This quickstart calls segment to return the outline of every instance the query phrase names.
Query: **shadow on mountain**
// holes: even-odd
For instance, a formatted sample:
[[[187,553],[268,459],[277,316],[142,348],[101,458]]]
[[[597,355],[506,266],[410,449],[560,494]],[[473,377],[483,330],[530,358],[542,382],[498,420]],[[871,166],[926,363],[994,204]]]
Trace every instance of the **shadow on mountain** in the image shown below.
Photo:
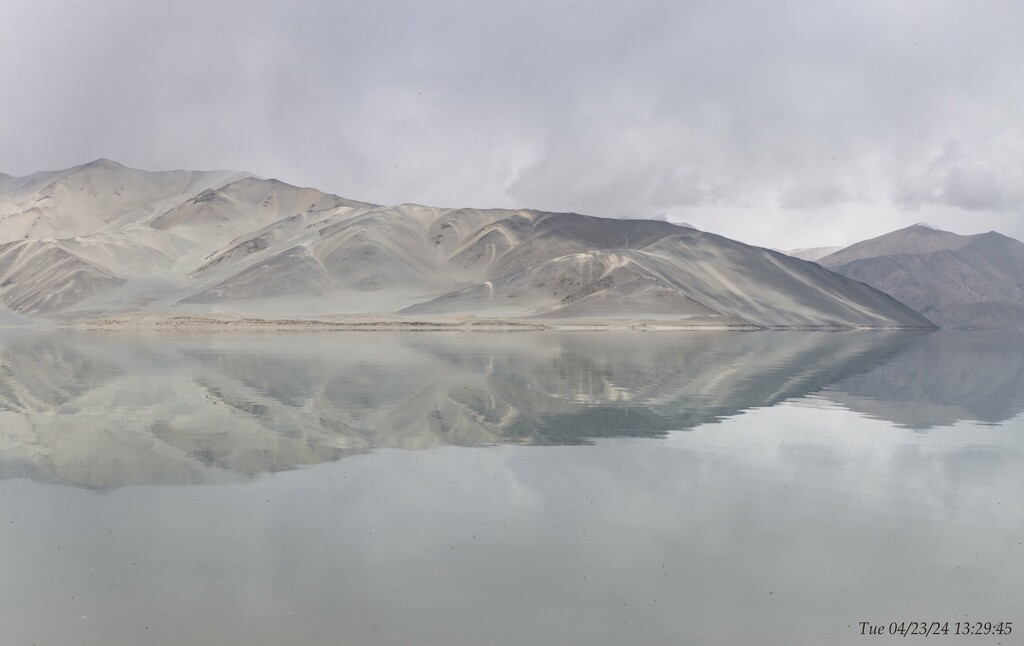
[[[888,373],[887,361],[931,344],[929,333],[905,332],[607,333],[349,333],[310,335],[171,335],[6,333],[0,337],[0,477],[20,477],[97,488],[134,484],[239,482],[260,473],[293,469],[379,448],[421,449],[444,445],[475,446],[504,443],[540,445],[584,444],[603,437],[657,437],[813,393],[835,384],[861,384]],[[1002,385],[1003,372],[992,375],[991,387]],[[930,376],[942,372],[929,364]]]
[[[956,332],[916,335],[909,342],[906,348],[890,361],[878,364],[874,369],[839,380],[822,393],[826,398],[869,417],[886,420],[904,428],[921,429],[952,425],[963,420],[995,425],[1013,418],[1024,410],[1024,334],[1017,332],[994,332]]]

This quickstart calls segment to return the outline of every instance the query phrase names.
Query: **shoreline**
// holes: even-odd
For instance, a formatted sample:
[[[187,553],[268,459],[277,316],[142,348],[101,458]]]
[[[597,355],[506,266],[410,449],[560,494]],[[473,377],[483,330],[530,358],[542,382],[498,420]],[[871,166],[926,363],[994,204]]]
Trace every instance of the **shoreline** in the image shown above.
[[[492,318],[403,319],[374,316],[356,317],[280,318],[193,316],[130,315],[122,317],[68,320],[49,320],[38,326],[27,323],[4,326],[13,329],[35,328],[118,331],[174,331],[241,332],[265,331],[328,332],[339,331],[360,332],[532,332],[555,331],[626,331],[639,332],[664,331],[697,332],[811,331],[835,332],[848,331],[929,331],[935,328],[898,326],[878,327],[856,326],[759,326],[736,320],[728,322],[645,319],[602,320],[523,320]]]

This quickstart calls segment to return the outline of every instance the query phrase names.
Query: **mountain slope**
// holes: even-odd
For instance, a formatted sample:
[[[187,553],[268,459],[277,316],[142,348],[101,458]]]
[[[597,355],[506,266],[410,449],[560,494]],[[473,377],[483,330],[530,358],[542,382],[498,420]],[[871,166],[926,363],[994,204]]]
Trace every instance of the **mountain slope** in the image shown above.
[[[124,225],[128,222],[165,211],[198,192],[221,185],[246,174],[229,171],[178,171],[150,172],[128,168],[110,160],[102,159],[61,171],[37,173],[23,178],[8,178],[0,183],[0,242],[25,239],[64,238],[85,235]]]
[[[199,238],[209,242],[227,242],[237,237],[295,215],[307,212],[322,212],[341,207],[369,206],[364,204],[326,194],[314,189],[295,187],[276,180],[265,180],[249,177],[216,189],[206,189],[185,202],[154,219],[151,223],[152,228],[172,231],[186,238]]]
[[[275,276],[320,276],[296,289],[293,294],[333,295],[340,311],[357,312],[368,300],[408,316],[457,317],[472,315],[558,319],[670,319],[706,323],[812,327],[873,327],[930,326],[928,321],[882,293],[806,262],[702,232],[657,221],[613,220],[578,215],[522,211],[477,211],[468,219],[481,226],[452,232],[452,212],[411,205],[375,209],[310,225],[304,238],[294,240],[287,255],[274,245],[253,252],[248,265],[185,302],[220,302],[276,296],[282,292],[270,278],[266,263],[273,263]]]
[[[641,311],[650,318],[674,317],[746,322],[752,325],[774,327],[858,326],[875,327],[930,325],[926,319],[908,312],[906,307],[878,291],[824,270],[816,265],[700,231],[678,228],[675,233],[638,248],[570,254],[448,294],[405,311],[412,313],[465,313],[480,311],[506,316],[527,315],[557,318],[629,316]]]
[[[943,327],[1024,328],[1024,243],[994,232],[972,235],[960,235],[921,225],[915,225],[849,247],[820,260],[820,264],[832,270],[885,291]]]
[[[410,204],[378,206],[240,173],[179,171],[151,173],[100,160],[82,166],[20,178],[0,177],[0,231],[0,303],[18,313],[82,321],[114,315],[291,318],[344,315],[458,319],[470,316],[585,322],[657,320],[688,324],[777,327],[930,327],[930,321],[876,290],[795,258],[662,221],[624,220],[528,210],[443,209]]]
[[[82,259],[51,240],[31,240],[0,245],[0,302],[14,312],[27,315],[54,311],[123,284],[125,281]]]

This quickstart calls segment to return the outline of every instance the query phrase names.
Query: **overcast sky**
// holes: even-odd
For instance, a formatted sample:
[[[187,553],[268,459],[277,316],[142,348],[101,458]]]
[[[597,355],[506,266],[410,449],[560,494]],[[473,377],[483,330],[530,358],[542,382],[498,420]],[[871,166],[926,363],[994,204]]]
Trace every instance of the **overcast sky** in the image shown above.
[[[0,0],[0,171],[14,175],[63,168],[104,156],[145,170],[234,168],[377,203],[414,202],[439,206],[530,207],[607,216],[669,218],[751,243],[780,248],[845,244],[923,220],[963,234],[993,229],[1024,239],[1024,4],[1015,0],[834,2],[726,1],[693,2],[422,1],[305,2]]]

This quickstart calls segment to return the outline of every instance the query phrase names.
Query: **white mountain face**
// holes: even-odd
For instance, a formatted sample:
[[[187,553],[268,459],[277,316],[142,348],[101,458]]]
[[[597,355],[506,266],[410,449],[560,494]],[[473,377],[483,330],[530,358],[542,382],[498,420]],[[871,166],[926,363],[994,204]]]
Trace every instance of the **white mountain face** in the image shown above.
[[[879,291],[786,255],[661,221],[621,220],[527,210],[442,209],[415,205],[377,206],[242,173],[179,171],[149,173],[101,160],[82,166],[20,178],[0,176],[0,304],[15,315],[79,322],[114,316],[216,315],[220,317],[305,318],[324,316],[387,315],[409,320],[454,320],[472,316],[570,321],[665,320],[694,324],[799,327],[928,327],[931,322]]]
[[[1024,243],[995,232],[972,235],[961,235],[937,229],[929,225],[919,224],[850,246],[818,261],[825,267],[885,291],[943,327],[964,327],[1018,329],[1024,328]]]

